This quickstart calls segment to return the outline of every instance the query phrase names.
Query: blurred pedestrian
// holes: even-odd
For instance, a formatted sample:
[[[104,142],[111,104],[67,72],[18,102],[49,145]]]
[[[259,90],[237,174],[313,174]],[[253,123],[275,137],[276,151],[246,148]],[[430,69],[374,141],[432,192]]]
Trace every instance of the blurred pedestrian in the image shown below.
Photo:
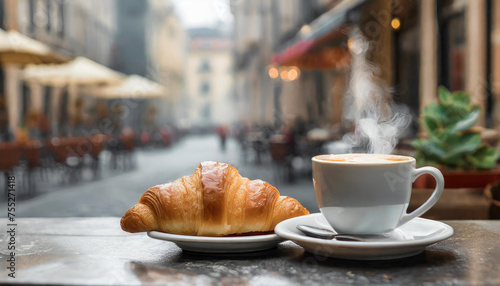
[[[149,133],[146,131],[142,131],[141,136],[140,134],[141,145],[144,147],[148,147],[151,141],[151,137]]]
[[[296,130],[294,126],[286,125],[284,125],[281,129],[280,131],[283,136],[285,142],[287,143],[289,151],[289,155],[295,156],[297,155],[296,146],[297,145],[296,141],[297,133],[296,135]]]
[[[226,141],[228,130],[228,128],[224,125],[220,125],[222,126],[217,127],[216,131],[219,136],[220,140],[220,145],[221,151],[224,151],[225,153],[226,147]]]
[[[171,144],[172,138],[172,128],[171,128],[168,126],[164,126],[164,127],[160,129],[159,134],[160,132],[162,143],[163,141],[164,146],[168,146]]]

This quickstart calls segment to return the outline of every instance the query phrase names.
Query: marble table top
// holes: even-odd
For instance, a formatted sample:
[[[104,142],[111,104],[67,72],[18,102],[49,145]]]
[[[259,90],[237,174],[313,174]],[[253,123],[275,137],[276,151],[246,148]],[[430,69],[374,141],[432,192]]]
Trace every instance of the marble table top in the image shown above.
[[[276,249],[249,254],[213,255],[184,252],[173,243],[149,238],[145,233],[133,234],[123,232],[119,225],[119,217],[101,218],[21,218],[16,220],[15,244],[15,279],[9,276],[12,257],[9,248],[12,238],[8,219],[0,219],[0,224],[6,229],[0,233],[0,256],[2,263],[0,274],[0,283],[42,284],[133,285],[142,284],[207,285],[322,285],[326,283],[345,284],[496,284],[500,284],[499,262],[500,258],[500,221],[444,221],[455,229],[455,233],[451,238],[427,247],[425,252],[415,256],[391,261],[357,261],[318,257],[305,251],[299,246],[289,241],[283,242]]]

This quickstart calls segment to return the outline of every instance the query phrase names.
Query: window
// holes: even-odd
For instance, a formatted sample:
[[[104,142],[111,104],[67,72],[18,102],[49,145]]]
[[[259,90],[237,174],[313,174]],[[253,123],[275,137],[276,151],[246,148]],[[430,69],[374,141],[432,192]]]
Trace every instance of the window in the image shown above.
[[[61,38],[65,37],[64,36],[64,4],[63,0],[61,0],[58,4],[58,10],[59,8],[58,15],[59,16],[58,18],[59,20],[57,28],[58,33]]]
[[[44,9],[45,14],[45,18],[46,18],[45,22],[45,26],[47,30],[47,31],[51,31],[53,19],[51,18],[55,15],[52,12],[52,6],[51,1],[47,1],[45,4],[45,11]]]
[[[441,45],[440,46],[440,67],[441,65],[439,84],[443,85],[452,91],[457,90],[463,90],[465,87],[465,52],[466,48],[465,21],[465,13],[464,8],[458,9],[452,4],[458,1],[450,1],[448,2],[439,2],[439,32]]]
[[[201,83],[200,88],[200,93],[203,95],[208,95],[210,92],[210,84],[206,81],[205,81]]]
[[[29,11],[29,18],[30,22],[29,29],[30,34],[33,34],[35,30],[35,4],[34,0],[30,0],[28,3]]]
[[[199,70],[200,73],[206,73],[211,72],[211,66],[209,61],[205,59],[203,60],[202,60]]]
[[[48,10],[49,12],[49,22],[50,26],[49,29],[54,33],[58,35],[60,35],[62,27],[62,22],[61,15],[63,11],[62,10],[62,2],[58,1],[50,1],[50,6]]]
[[[399,28],[393,31],[393,62],[394,98],[395,102],[404,104],[408,106],[412,114],[418,114],[420,106],[419,94],[420,64],[420,44],[421,38],[419,22],[419,5],[416,1],[407,5],[395,16],[404,19],[400,24]],[[408,136],[416,136],[418,131],[418,125],[413,123],[408,130]]]
[[[34,13],[33,18],[34,16],[34,21],[35,29],[44,29],[42,30],[48,29],[49,25],[48,19],[49,21],[48,8],[48,2],[46,2],[41,0],[37,0],[34,4]]]

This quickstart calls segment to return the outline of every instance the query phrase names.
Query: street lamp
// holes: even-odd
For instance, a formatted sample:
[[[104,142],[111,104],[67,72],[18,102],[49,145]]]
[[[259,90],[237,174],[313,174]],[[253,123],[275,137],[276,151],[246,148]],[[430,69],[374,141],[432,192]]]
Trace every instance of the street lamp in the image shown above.
[[[401,22],[400,24],[400,19],[396,17],[392,19],[391,22],[391,26],[394,30],[398,30],[400,28]]]

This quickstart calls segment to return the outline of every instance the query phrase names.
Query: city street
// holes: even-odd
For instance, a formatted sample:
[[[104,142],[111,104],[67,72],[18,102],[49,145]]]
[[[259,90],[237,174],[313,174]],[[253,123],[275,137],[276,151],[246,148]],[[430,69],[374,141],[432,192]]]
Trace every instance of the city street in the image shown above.
[[[242,176],[252,179],[261,179],[270,183],[277,187],[281,194],[296,198],[311,212],[317,211],[311,180],[307,178],[297,179],[295,183],[275,182],[272,166],[268,162],[258,165],[251,160],[247,163],[242,162],[239,146],[235,140],[228,140],[226,153],[220,150],[218,138],[214,136],[191,136],[184,139],[168,149],[140,150],[135,152],[136,168],[122,173],[105,171],[101,179],[95,181],[43,190],[42,194],[30,199],[23,200],[17,202],[16,217],[71,217],[120,216],[137,202],[142,193],[148,188],[155,185],[172,181],[182,176],[191,174],[199,162],[207,160],[226,162],[237,168]],[[6,203],[0,209],[1,213],[6,213]],[[102,168],[107,168],[106,163]]]

